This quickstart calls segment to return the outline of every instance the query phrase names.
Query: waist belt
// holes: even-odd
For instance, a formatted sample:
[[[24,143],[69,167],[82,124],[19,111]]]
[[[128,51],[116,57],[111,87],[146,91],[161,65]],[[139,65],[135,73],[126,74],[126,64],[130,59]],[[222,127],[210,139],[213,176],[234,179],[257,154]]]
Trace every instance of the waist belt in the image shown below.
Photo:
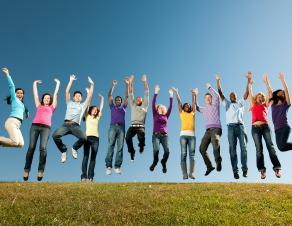
[[[146,127],[142,124],[132,124],[131,127],[139,127],[143,128]]]

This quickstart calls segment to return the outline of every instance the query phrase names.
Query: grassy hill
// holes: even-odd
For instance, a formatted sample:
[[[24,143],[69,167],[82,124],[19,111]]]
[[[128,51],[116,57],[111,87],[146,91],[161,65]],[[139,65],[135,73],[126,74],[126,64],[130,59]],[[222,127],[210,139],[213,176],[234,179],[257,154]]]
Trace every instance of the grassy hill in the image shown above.
[[[94,225],[98,224],[105,225],[292,225],[292,185],[258,184],[213,183],[173,184],[144,183],[108,184],[50,183],[0,183],[0,225]]]

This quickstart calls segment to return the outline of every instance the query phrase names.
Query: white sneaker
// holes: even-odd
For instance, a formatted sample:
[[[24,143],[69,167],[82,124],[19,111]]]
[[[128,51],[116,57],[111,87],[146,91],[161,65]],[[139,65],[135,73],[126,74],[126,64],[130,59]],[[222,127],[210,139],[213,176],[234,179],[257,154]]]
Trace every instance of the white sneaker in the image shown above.
[[[115,169],[115,173],[120,174],[121,174],[121,168],[115,168],[114,171]]]
[[[111,167],[107,167],[106,169],[106,173],[107,175],[111,175],[112,173],[112,168]]]
[[[72,148],[72,155],[74,159],[77,159],[78,155],[76,150]]]
[[[61,163],[65,163],[66,161],[66,155],[67,157],[66,152],[62,152],[64,153],[61,153]]]

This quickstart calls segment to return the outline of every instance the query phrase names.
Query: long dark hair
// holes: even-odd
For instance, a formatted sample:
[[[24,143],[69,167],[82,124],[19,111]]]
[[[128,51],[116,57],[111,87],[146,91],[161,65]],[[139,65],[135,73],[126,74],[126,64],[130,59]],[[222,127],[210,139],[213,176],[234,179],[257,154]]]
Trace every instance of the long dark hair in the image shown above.
[[[286,99],[281,96],[278,96],[278,93],[284,90],[279,89],[275,91],[272,93],[272,98],[269,99],[269,102],[273,101],[273,104],[278,104],[279,100],[280,101],[284,102],[285,100]]]
[[[189,113],[192,112],[192,108],[190,104],[188,103],[184,103],[182,107],[183,111],[184,109],[184,108],[187,104],[189,106],[189,110],[185,112]]]
[[[92,115],[92,111],[95,107],[97,110],[97,114],[94,116],[92,117],[97,118],[98,115],[100,111],[98,107],[94,105],[89,107],[88,108],[87,113],[88,115]],[[83,121],[85,121],[86,117],[85,119],[85,115],[83,118]]]
[[[51,95],[49,94],[51,93],[44,93],[42,96],[41,101],[41,105],[44,105],[44,98],[46,95],[50,96],[50,100],[49,105],[52,105],[53,101],[53,99]]]
[[[4,99],[8,105],[11,105],[12,101],[11,100],[11,95],[8,96]],[[27,118],[29,117],[29,112],[26,106],[24,105],[25,110],[24,113],[24,117]],[[20,88],[16,88],[15,91],[15,93],[20,90],[23,92],[23,96],[25,93],[24,89]],[[23,99],[20,101],[23,102],[24,96]]]

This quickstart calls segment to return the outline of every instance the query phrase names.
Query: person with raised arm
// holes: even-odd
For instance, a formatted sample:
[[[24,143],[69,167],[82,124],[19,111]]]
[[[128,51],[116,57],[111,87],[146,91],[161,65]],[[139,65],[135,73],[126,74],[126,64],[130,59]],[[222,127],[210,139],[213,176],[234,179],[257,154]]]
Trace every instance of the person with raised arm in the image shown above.
[[[56,85],[53,97],[48,93],[44,93],[41,98],[41,100],[39,100],[37,85],[43,82],[39,80],[34,81],[33,86],[33,90],[34,100],[37,111],[34,119],[30,129],[29,137],[29,146],[27,151],[23,177],[24,181],[28,181],[35,149],[39,136],[40,138],[40,153],[38,169],[38,173],[37,180],[42,181],[46,163],[47,151],[47,144],[49,139],[51,128],[51,121],[53,113],[57,107],[58,91],[59,93],[60,81],[57,79],[55,79]]]
[[[106,167],[106,174],[111,176],[112,170],[112,166],[114,151],[115,144],[117,143],[117,149],[115,161],[114,168],[115,173],[121,174],[121,167],[123,159],[123,148],[125,136],[125,114],[128,103],[129,80],[130,79],[126,77],[124,81],[125,82],[126,90],[124,104],[121,96],[116,96],[113,100],[113,92],[117,84],[117,80],[113,80],[112,85],[109,91],[108,96],[108,101],[111,112],[111,120],[108,137],[109,142],[107,154],[105,159]]]
[[[86,135],[82,130],[80,126],[81,120],[85,111],[90,104],[94,87],[94,83],[90,77],[88,77],[88,81],[90,84],[90,88],[86,89],[87,93],[86,100],[81,104],[82,98],[82,91],[75,91],[73,95],[73,101],[71,100],[70,91],[73,82],[77,79],[75,75],[70,75],[69,82],[66,89],[66,101],[67,107],[66,111],[65,118],[63,125],[53,133],[53,137],[54,141],[58,148],[61,153],[61,161],[62,163],[66,162],[67,156],[67,146],[63,142],[61,138],[66,135],[71,134],[78,139],[74,144],[71,150],[73,158],[77,159],[78,155],[77,151],[86,141]]]
[[[285,80],[285,76],[284,73],[279,73],[279,78],[283,86],[283,90],[279,89],[275,91],[272,90],[269,80],[268,75],[264,76],[264,81],[268,91],[269,105],[271,105],[272,115],[272,119],[273,121],[276,138],[276,143],[279,150],[284,152],[287,151],[292,150],[292,143],[288,141],[291,130],[291,128],[288,122],[287,117],[288,110],[290,109],[291,103],[288,86]]]
[[[271,132],[270,128],[268,124],[268,107],[269,105],[264,94],[260,92],[253,96],[252,85],[252,81],[249,84],[249,97],[250,107],[252,115],[252,136],[255,144],[256,150],[256,158],[258,171],[260,172],[261,179],[266,179],[266,169],[264,161],[262,138],[264,138],[267,148],[269,153],[270,159],[273,165],[273,169],[275,173],[276,177],[281,178],[281,165],[277,156],[271,136]],[[263,79],[266,80],[266,76],[264,75]],[[250,76],[252,77],[251,71]]]
[[[21,88],[15,88],[15,86],[8,69],[4,67],[1,71],[5,74],[8,81],[9,92],[10,94],[6,99],[8,105],[11,105],[11,112],[8,118],[5,122],[5,128],[9,136],[9,138],[4,137],[0,135],[0,146],[5,147],[13,147],[20,148],[24,146],[24,142],[22,134],[20,129],[23,119],[28,117],[28,112],[23,102],[24,98],[24,90]]]
[[[208,82],[206,85],[208,91],[205,95],[205,102],[206,106],[204,107],[197,105],[196,106],[197,111],[203,114],[206,130],[204,135],[201,141],[200,148],[200,152],[202,156],[207,169],[205,173],[205,176],[209,175],[215,168],[212,164],[207,153],[208,147],[210,143],[212,143],[213,149],[216,165],[216,169],[218,172],[222,170],[222,159],[220,153],[220,138],[222,134],[222,131],[220,117],[220,104],[219,95],[212,87]],[[215,100],[213,101],[213,96]]]
[[[167,124],[172,110],[173,98],[173,90],[169,88],[170,103],[168,109],[163,105],[161,104],[156,105],[156,100],[160,89],[159,85],[156,85],[155,89],[155,93],[153,97],[152,103],[153,121],[153,133],[152,137],[153,151],[153,162],[149,169],[153,172],[159,160],[159,148],[160,144],[162,144],[164,151],[163,157],[161,161],[162,167],[162,172],[166,174],[167,170],[166,164],[169,157],[169,150],[168,133]]]
[[[95,105],[88,107],[87,111],[86,111],[84,119],[86,124],[86,134],[87,138],[85,143],[84,146],[84,155],[82,163],[82,170],[81,181],[85,183],[87,178],[93,183],[95,165],[97,152],[98,152],[99,142],[99,122],[102,115],[102,113],[104,102],[104,97],[100,94],[99,93],[100,100],[100,104],[99,108]],[[90,156],[90,160],[89,167],[88,166],[89,154]],[[91,154],[90,155],[90,150],[91,150]],[[87,173],[87,169],[88,167],[88,171]]]
[[[129,103],[131,110],[131,125],[128,130],[126,136],[126,142],[128,147],[128,151],[130,154],[131,161],[134,161],[135,155],[135,150],[133,144],[133,138],[136,134],[139,142],[138,147],[139,145],[139,152],[142,154],[144,150],[145,142],[145,123],[149,102],[149,91],[146,74],[144,74],[141,79],[144,85],[145,94],[143,100],[141,96],[137,96],[135,100],[134,99],[133,84],[134,80],[134,76],[130,76],[129,81]]]
[[[243,177],[247,177],[248,170],[247,161],[247,136],[245,130],[243,117],[244,113],[244,102],[248,97],[248,85],[251,80],[250,74],[248,74],[248,79],[246,89],[242,99],[238,100],[237,95],[234,91],[229,94],[229,101],[223,93],[221,85],[221,79],[219,75],[216,75],[216,79],[218,91],[226,112],[226,122],[228,131],[229,151],[230,157],[233,173],[235,179],[239,179],[238,166],[238,160],[236,148],[237,148],[237,140],[239,141],[241,152],[241,157],[242,173]]]
[[[192,92],[192,105],[188,104],[190,103],[184,103],[183,105],[179,94],[178,88],[172,88],[176,95],[176,96],[178,103],[178,108],[180,116],[181,124],[180,138],[181,152],[181,167],[183,178],[184,180],[189,178],[191,179],[195,179],[194,175],[193,174],[194,172],[195,162],[194,158],[195,154],[196,139],[195,134],[195,121],[196,103],[195,105],[196,99],[197,89],[193,89]],[[189,174],[187,171],[187,161],[186,163],[187,155],[187,148],[188,146],[189,156]]]

